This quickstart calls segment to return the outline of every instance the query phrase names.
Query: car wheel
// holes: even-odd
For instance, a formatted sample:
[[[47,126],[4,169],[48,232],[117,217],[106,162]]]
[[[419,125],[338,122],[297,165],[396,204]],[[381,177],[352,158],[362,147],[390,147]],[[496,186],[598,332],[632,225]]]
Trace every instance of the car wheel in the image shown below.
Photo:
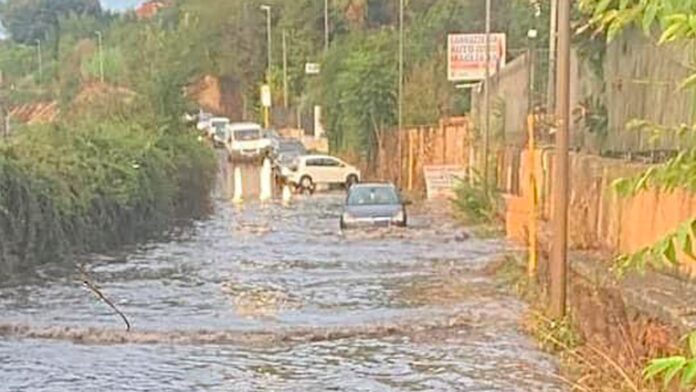
[[[300,187],[304,190],[310,191],[310,193],[312,193],[314,188],[314,184],[310,176],[303,176],[300,181]]]
[[[346,189],[348,189],[355,184],[359,182],[358,177],[354,174],[352,174],[347,177],[345,184]]]

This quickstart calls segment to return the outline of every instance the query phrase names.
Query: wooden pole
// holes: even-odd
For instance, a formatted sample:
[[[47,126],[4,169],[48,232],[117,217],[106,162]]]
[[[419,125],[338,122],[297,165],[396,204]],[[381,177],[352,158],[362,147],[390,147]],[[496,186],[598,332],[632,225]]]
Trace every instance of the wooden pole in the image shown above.
[[[550,287],[551,303],[551,316],[557,319],[565,318],[566,310],[567,280],[568,202],[569,162],[569,84],[570,62],[570,0],[560,0],[558,8],[558,48],[557,71],[557,107],[558,129],[556,135],[556,170],[554,175],[556,182],[554,197],[554,238],[552,258],[550,267],[551,283]]]

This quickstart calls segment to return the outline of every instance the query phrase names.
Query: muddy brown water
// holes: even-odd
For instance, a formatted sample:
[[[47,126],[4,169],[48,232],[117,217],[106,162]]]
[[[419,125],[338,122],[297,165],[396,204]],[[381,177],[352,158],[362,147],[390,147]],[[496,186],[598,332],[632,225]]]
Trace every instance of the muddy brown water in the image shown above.
[[[134,329],[125,333],[120,319],[81,285],[72,269],[54,266],[40,268],[0,285],[0,391],[560,391],[554,359],[538,351],[517,326],[524,305],[500,291],[484,272],[485,265],[504,249],[500,241],[469,239],[445,216],[442,206],[424,206],[412,211],[410,229],[341,234],[338,229],[341,193],[300,198],[290,205],[249,203],[237,208],[218,200],[215,215],[162,242],[152,243],[117,254],[91,256],[90,273],[106,295],[129,317]]]

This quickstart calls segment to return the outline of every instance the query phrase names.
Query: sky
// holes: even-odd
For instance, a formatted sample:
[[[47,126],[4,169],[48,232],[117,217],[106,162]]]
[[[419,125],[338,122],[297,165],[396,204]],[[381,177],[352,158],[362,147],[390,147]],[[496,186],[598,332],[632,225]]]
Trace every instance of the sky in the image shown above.
[[[102,6],[107,9],[121,11],[129,9],[134,8],[145,0],[101,0]]]

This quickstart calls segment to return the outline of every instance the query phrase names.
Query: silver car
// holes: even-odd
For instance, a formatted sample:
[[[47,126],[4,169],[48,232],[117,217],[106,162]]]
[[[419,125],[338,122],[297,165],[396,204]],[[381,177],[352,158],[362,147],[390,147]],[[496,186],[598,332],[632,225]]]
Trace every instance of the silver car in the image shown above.
[[[340,228],[344,229],[360,227],[387,227],[392,226],[405,227],[407,224],[406,202],[402,200],[397,189],[393,184],[385,183],[365,183],[353,185],[348,191],[343,213],[340,219]]]

